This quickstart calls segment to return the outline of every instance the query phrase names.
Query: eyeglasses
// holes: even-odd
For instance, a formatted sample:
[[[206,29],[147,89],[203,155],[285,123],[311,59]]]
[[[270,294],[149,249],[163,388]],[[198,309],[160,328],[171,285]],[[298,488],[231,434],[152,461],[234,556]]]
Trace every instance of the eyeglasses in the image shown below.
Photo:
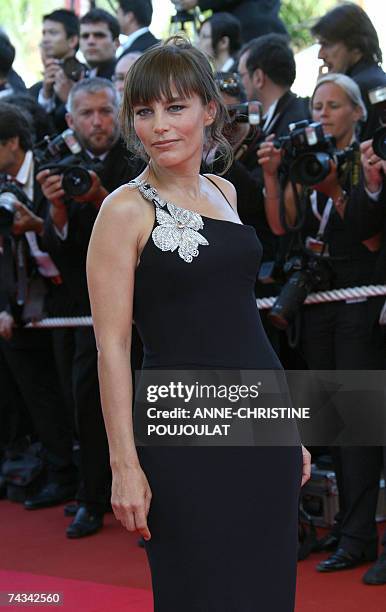
[[[126,75],[122,74],[114,74],[111,79],[113,83],[118,82],[124,82],[125,78]]]

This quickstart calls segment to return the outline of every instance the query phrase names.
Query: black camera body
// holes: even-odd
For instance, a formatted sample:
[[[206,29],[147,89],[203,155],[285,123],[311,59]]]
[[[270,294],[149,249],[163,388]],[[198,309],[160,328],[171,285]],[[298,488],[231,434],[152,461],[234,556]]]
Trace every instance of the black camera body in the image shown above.
[[[31,203],[25,193],[14,183],[8,181],[0,182],[0,236],[8,236],[11,234],[14,221],[15,211],[15,202],[18,201],[30,208],[31,207]]]
[[[228,112],[231,122],[240,123],[247,123],[251,125],[257,126],[261,128],[262,110],[261,104],[255,100],[251,102],[245,102],[237,104],[228,104],[227,107]]]
[[[87,156],[71,129],[67,129],[62,133],[51,139],[47,139],[41,144],[34,149],[34,155],[37,162],[39,171],[49,169],[52,174],[62,174],[62,187],[68,197],[74,197],[83,195],[88,192],[92,184],[92,180],[89,171],[93,171],[98,174],[102,171],[103,167],[100,161],[96,163]]]
[[[287,281],[284,285],[272,308],[268,314],[268,318],[274,326],[282,330],[286,329],[292,321],[303,303],[309,294],[314,291],[327,290],[331,287],[331,269],[327,259],[320,257],[313,257],[305,254],[292,256],[286,263],[283,268],[283,272]]]
[[[386,86],[382,86],[371,90],[368,93],[371,104],[376,108],[381,126],[375,132],[373,138],[373,149],[376,155],[386,161]]]
[[[89,76],[89,70],[87,66],[79,61],[74,57],[70,57],[60,61],[59,64],[67,78],[73,81],[73,82],[77,82],[86,77]]]
[[[323,181],[329,175],[331,168],[330,162],[332,161],[337,165],[338,175],[344,163],[355,158],[355,154],[358,148],[355,144],[342,151],[337,151],[335,138],[329,135],[325,135],[321,124],[317,122],[310,123],[307,119],[289,125],[290,134],[275,140],[275,147],[284,149],[285,153],[284,159],[288,163],[290,177],[293,182],[310,187]]]

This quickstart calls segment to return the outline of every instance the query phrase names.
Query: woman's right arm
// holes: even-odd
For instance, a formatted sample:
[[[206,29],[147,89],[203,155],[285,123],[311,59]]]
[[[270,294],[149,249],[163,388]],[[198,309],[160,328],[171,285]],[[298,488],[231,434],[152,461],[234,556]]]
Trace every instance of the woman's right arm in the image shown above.
[[[147,520],[151,497],[150,487],[139,463],[134,440],[132,413],[132,384],[130,360],[134,279],[144,221],[144,215],[133,193],[126,187],[121,187],[105,199],[97,218],[90,241],[87,262],[87,274],[92,313],[98,353],[98,371],[103,414],[108,438],[113,479],[111,501],[116,518],[130,531],[138,530],[145,539],[150,539]]]

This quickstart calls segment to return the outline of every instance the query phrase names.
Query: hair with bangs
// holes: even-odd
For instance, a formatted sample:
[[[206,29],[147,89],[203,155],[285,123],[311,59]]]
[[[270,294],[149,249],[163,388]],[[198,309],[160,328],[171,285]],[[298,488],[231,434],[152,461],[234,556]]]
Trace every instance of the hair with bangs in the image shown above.
[[[124,92],[120,115],[121,128],[128,147],[133,152],[137,154],[147,162],[149,158],[134,129],[134,114],[133,110],[136,105],[147,105],[152,102],[164,99],[173,101],[172,87],[176,89],[179,97],[188,98],[195,94],[199,96],[203,105],[207,105],[211,101],[215,102],[216,108],[216,115],[213,123],[205,129],[205,133],[208,145],[219,149],[224,162],[224,173],[232,163],[233,155],[232,148],[222,133],[224,123],[228,118],[227,110],[224,104],[211,67],[207,57],[182,36],[176,36],[168,39],[163,43],[155,45],[143,53],[130,68],[126,76]]]

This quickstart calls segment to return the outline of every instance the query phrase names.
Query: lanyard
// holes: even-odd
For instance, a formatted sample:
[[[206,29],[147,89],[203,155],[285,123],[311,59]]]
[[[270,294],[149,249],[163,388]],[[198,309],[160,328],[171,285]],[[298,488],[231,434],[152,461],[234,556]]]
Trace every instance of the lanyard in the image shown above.
[[[320,239],[323,235],[328,222],[329,218],[333,205],[333,201],[330,197],[327,201],[323,211],[322,215],[319,213],[317,203],[317,192],[313,191],[310,196],[311,202],[312,210],[315,216],[320,222],[319,229],[317,235]]]

